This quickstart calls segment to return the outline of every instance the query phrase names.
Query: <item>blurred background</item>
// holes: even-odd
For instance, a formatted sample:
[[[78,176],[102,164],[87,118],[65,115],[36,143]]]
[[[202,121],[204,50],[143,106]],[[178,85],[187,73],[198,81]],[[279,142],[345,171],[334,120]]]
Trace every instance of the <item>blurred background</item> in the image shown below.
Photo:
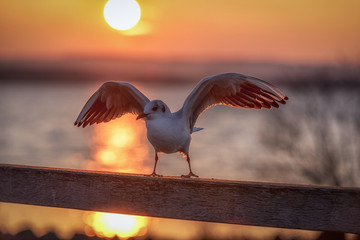
[[[155,152],[147,141],[144,121],[135,121],[136,115],[127,115],[110,123],[77,129],[73,124],[82,107],[94,91],[105,81],[120,81],[132,83],[151,99],[161,99],[167,103],[172,111],[178,110],[190,92],[203,77],[224,72],[236,72],[263,79],[280,88],[291,100],[279,109],[266,110],[238,109],[221,106],[211,108],[200,117],[196,125],[206,129],[192,135],[191,153],[193,171],[201,177],[235,180],[342,186],[360,186],[360,36],[360,2],[356,0],[341,1],[229,0],[225,1],[203,0],[192,1],[142,0],[118,0],[113,3],[103,0],[44,1],[2,0],[0,6],[0,163],[151,174]],[[277,229],[130,216],[0,203],[0,239],[76,239],[130,238],[141,239],[314,239],[320,236],[319,232]],[[168,155],[160,154],[158,174],[178,176],[188,172],[186,160],[177,154]],[[346,235],[348,240],[357,236]],[[127,17],[118,19],[119,14]]]

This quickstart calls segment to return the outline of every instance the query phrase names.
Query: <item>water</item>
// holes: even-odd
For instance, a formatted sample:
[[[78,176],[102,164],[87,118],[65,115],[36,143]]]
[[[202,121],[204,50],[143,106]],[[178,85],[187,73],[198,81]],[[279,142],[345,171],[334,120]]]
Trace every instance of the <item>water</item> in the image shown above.
[[[246,109],[217,106],[209,109],[199,117],[196,126],[205,129],[193,134],[190,149],[192,167],[195,173],[202,177],[209,178],[300,183],[312,183],[301,175],[299,169],[288,169],[285,174],[277,174],[283,166],[279,166],[278,146],[269,146],[269,142],[275,142],[274,129],[277,128],[275,135],[289,138],[288,142],[295,140],[302,146],[306,146],[311,150],[316,145],[304,137],[298,139],[286,134],[291,132],[287,123],[277,127],[277,122],[298,122],[293,128],[305,133],[309,128],[318,129],[317,121],[328,119],[350,139],[350,135],[355,137],[348,143],[343,141],[338,144],[356,144],[358,133],[356,128],[359,114],[356,108],[351,107],[359,102],[356,91],[337,91],[333,93],[327,93],[316,91],[300,91],[285,89],[281,89],[290,97],[290,101],[279,109],[263,110]],[[84,104],[93,92],[99,87],[100,83],[82,84],[46,84],[42,83],[24,84],[2,84],[0,91],[0,132],[0,162],[3,163],[84,169],[107,168],[98,164],[88,164],[97,160],[95,155],[99,148],[99,142],[103,141],[97,133],[104,132],[107,126],[116,125],[116,122],[83,128],[74,127],[73,123]],[[135,121],[135,115],[127,115],[123,120],[119,120],[118,138],[129,129],[137,134],[132,140],[133,146],[117,150],[117,155],[125,154],[124,150],[133,153],[143,148],[142,154],[123,160],[122,167],[115,170],[142,173],[150,173],[154,162],[154,150],[145,137],[144,121]],[[151,99],[161,99],[166,102],[172,111],[177,111],[195,85],[158,85],[139,83],[133,83]],[[157,171],[161,175],[175,175],[187,174],[188,168],[185,159],[179,154],[160,154]],[[284,156],[283,162],[292,162],[294,157]],[[133,162],[141,158],[141,166],[135,167]],[[348,154],[356,155],[359,149],[355,147]],[[270,172],[264,169],[265,165],[271,167],[278,166]],[[311,112],[311,106],[315,108],[317,115]],[[339,137],[339,133],[332,133]]]
[[[79,154],[84,154],[88,153],[87,140],[90,131],[85,131],[80,134],[70,126],[74,117],[72,115],[77,111],[76,102],[84,98],[81,86],[50,85],[34,84],[29,85],[13,84],[1,86],[1,113],[0,122],[1,126],[0,149],[1,163],[63,167],[77,168],[81,167],[81,162],[77,161],[75,156]],[[90,90],[88,86],[84,88]]]

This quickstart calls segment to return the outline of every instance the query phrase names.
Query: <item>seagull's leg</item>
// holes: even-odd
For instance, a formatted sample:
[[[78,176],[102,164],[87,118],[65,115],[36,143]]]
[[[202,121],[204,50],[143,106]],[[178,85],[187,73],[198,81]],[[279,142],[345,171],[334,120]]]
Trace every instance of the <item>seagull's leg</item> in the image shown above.
[[[188,154],[186,154],[187,158],[187,161],[189,166],[189,170],[190,170],[189,174],[185,175],[181,175],[181,177],[186,178],[195,177],[199,177],[199,176],[193,173],[191,169],[190,160],[190,158]]]
[[[156,167],[158,159],[158,155],[156,150],[155,153],[155,161],[154,168],[152,174],[146,176],[157,177],[162,177],[162,175],[156,174]]]

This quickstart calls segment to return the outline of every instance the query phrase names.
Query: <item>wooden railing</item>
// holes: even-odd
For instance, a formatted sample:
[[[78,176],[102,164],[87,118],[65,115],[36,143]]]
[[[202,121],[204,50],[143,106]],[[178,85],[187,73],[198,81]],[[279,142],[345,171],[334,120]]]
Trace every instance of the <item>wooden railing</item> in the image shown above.
[[[6,202],[86,210],[180,219],[226,223],[285,228],[360,233],[360,188],[343,188],[276,184],[270,183],[248,182],[206,179],[184,179],[173,177],[167,177],[157,178],[140,175],[106,172],[84,171],[11,165],[1,164],[0,169],[0,202]]]

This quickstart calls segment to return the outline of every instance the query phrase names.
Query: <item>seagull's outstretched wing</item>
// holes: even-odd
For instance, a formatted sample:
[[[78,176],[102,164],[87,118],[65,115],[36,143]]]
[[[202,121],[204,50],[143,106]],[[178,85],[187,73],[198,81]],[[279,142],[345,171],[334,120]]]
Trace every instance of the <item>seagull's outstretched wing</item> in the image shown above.
[[[121,116],[127,113],[139,114],[143,112],[145,106],[150,100],[144,95],[136,88],[132,85],[128,83],[114,82],[106,82],[92,95],[83,108],[75,122],[74,125],[79,127],[81,126],[86,127],[87,125],[91,125],[95,123],[106,122]]]
[[[265,81],[255,78],[235,73],[225,73],[206,78],[201,81],[190,94],[185,101],[183,107],[180,111],[188,125],[189,129],[193,129],[195,123],[200,114],[208,108],[212,106],[221,104],[235,107],[254,108],[258,109],[263,108],[279,107],[278,103],[285,104],[285,100],[289,99],[277,89]]]

